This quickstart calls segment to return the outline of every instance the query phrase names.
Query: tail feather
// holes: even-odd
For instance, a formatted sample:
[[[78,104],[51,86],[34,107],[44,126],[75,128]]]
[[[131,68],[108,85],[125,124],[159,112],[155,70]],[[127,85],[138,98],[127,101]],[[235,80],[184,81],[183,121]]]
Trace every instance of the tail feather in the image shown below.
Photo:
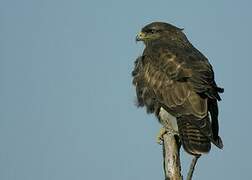
[[[178,128],[181,141],[184,148],[189,154],[196,155],[204,154],[209,152],[211,148],[211,142],[219,148],[221,149],[223,148],[223,144],[221,139],[218,135],[218,137],[214,139],[213,136],[210,120],[208,116],[200,120],[192,116],[182,116],[177,119]]]
[[[178,126],[179,132],[183,147],[189,154],[196,155],[207,153],[210,151],[211,147],[211,143],[210,139],[201,132],[198,127],[191,123],[189,118],[181,117],[179,118],[178,119]],[[195,120],[198,121],[200,120]]]

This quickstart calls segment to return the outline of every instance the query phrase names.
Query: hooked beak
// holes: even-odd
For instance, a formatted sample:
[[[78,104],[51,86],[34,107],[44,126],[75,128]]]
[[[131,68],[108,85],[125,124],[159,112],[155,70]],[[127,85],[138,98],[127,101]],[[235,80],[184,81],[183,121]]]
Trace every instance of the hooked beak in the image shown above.
[[[139,32],[137,35],[135,40],[137,41],[135,42],[139,41],[143,41],[145,37],[145,34],[143,32]]]

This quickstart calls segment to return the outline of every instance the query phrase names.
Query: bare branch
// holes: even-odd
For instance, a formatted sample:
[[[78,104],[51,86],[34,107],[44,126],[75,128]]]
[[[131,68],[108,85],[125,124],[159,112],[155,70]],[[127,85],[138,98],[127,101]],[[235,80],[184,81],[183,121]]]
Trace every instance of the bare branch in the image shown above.
[[[194,156],[194,158],[193,158],[191,163],[190,168],[187,175],[187,180],[191,180],[193,175],[194,170],[198,159],[199,159],[200,155],[198,156]]]
[[[165,180],[182,180],[181,170],[180,159],[179,148],[180,150],[180,145],[178,145],[175,137],[174,134],[167,132],[167,133],[163,135],[163,164],[165,176]]]

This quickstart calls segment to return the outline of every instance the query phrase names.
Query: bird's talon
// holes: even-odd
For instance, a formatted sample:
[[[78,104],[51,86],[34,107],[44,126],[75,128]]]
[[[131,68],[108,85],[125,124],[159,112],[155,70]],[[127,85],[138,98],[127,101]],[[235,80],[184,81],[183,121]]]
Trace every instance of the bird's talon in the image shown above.
[[[159,132],[158,133],[157,137],[156,138],[156,142],[161,145],[163,144],[163,135],[168,132],[167,131],[165,128],[161,128]]]

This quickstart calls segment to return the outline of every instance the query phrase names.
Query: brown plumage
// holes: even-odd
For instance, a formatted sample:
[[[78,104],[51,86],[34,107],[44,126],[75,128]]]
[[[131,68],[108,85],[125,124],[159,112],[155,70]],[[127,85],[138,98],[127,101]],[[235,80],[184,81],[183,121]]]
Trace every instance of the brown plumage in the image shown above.
[[[133,77],[133,83],[136,87],[137,101],[139,106],[145,106],[148,113],[154,113],[159,117],[160,107],[164,109],[170,114],[176,117],[180,139],[185,150],[190,154],[197,155],[209,152],[211,147],[211,142],[215,144],[217,147],[222,148],[223,146],[221,139],[218,135],[218,108],[217,101],[221,99],[218,93],[224,92],[222,88],[217,87],[214,78],[214,73],[212,67],[205,56],[196,49],[188,40],[182,30],[170,24],[159,22],[154,22],[144,27],[136,39],[138,41],[143,41],[146,46],[142,55],[135,62],[135,67],[132,73]]]

